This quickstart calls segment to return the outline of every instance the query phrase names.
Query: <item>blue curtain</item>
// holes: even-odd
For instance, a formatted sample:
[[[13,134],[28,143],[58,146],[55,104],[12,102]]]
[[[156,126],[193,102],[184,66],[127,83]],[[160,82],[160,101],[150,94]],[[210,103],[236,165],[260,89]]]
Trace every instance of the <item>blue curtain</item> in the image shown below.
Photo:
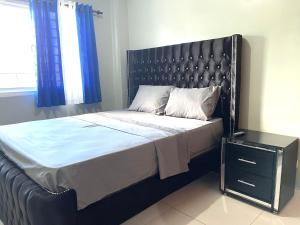
[[[36,37],[37,61],[37,103],[38,107],[47,107],[61,105],[65,105],[65,100],[63,79],[60,47],[58,19],[57,4],[57,0],[30,0],[30,5],[32,16],[34,21]]]
[[[84,103],[88,103],[87,104],[99,102],[102,100],[101,95],[99,75],[99,71],[96,42],[94,26],[93,15],[92,7],[87,5],[77,4],[76,6],[77,24],[78,36],[80,56],[82,77],[83,83],[83,91]]]

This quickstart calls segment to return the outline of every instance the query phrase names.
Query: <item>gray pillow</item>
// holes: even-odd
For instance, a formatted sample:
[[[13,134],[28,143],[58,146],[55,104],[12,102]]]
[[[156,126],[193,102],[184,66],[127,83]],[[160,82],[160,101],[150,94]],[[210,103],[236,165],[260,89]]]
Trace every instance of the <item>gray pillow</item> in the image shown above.
[[[188,118],[203,120],[207,120],[211,117],[214,112],[216,106],[220,95],[221,87],[217,86],[212,86],[205,88],[194,88],[190,89],[186,88],[174,88],[170,94],[169,100],[165,109],[166,115],[170,116]]]
[[[144,85],[140,85],[137,93],[132,103],[129,108],[130,111],[139,111],[152,113],[159,114],[163,114],[167,103],[169,98],[170,93],[174,86],[158,86]]]

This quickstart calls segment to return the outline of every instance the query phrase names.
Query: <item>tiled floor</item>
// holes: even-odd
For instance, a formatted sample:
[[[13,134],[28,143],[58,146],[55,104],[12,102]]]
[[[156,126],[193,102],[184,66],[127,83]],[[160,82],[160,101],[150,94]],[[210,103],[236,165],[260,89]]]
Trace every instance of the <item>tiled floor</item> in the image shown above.
[[[300,225],[300,190],[297,190],[294,197],[278,216],[255,207],[226,196],[221,195],[218,189],[218,176],[212,173],[188,185],[176,192],[168,196],[156,204],[150,207],[121,225]]]
[[[156,204],[152,206],[126,222],[122,225],[300,225],[300,190],[296,191],[295,196],[278,216],[250,205],[226,196],[220,194],[218,187],[218,176],[212,173],[188,185],[176,192],[168,196]]]

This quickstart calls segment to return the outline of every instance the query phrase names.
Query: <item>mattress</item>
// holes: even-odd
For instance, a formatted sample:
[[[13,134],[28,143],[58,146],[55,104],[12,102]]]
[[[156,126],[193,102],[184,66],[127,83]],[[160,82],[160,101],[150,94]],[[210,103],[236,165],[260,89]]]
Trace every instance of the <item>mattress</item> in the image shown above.
[[[220,142],[223,130],[222,119],[216,119],[204,121],[163,116],[159,116],[147,113],[126,111],[127,110],[87,114],[78,116],[8,125],[0,127],[0,148],[8,157],[24,170],[26,174],[43,187],[49,191],[57,193],[65,189],[73,189],[77,192],[78,209],[82,209],[91,204],[113,193],[138,182],[157,173],[163,179],[176,174],[188,171],[188,162],[193,157],[211,149]]]

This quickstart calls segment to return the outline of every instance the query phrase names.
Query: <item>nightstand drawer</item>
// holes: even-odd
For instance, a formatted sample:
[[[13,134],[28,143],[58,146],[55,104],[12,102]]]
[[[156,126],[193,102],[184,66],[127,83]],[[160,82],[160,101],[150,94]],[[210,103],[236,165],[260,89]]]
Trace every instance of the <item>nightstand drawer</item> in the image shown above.
[[[249,173],[241,171],[237,171],[233,172],[232,170],[232,173],[227,173],[227,187],[225,187],[233,190],[250,196],[266,202],[271,202],[272,198],[272,179],[262,177]]]
[[[228,143],[226,149],[226,163],[230,170],[242,170],[270,178],[273,177],[275,153],[267,151],[262,150],[258,150],[254,148]]]

